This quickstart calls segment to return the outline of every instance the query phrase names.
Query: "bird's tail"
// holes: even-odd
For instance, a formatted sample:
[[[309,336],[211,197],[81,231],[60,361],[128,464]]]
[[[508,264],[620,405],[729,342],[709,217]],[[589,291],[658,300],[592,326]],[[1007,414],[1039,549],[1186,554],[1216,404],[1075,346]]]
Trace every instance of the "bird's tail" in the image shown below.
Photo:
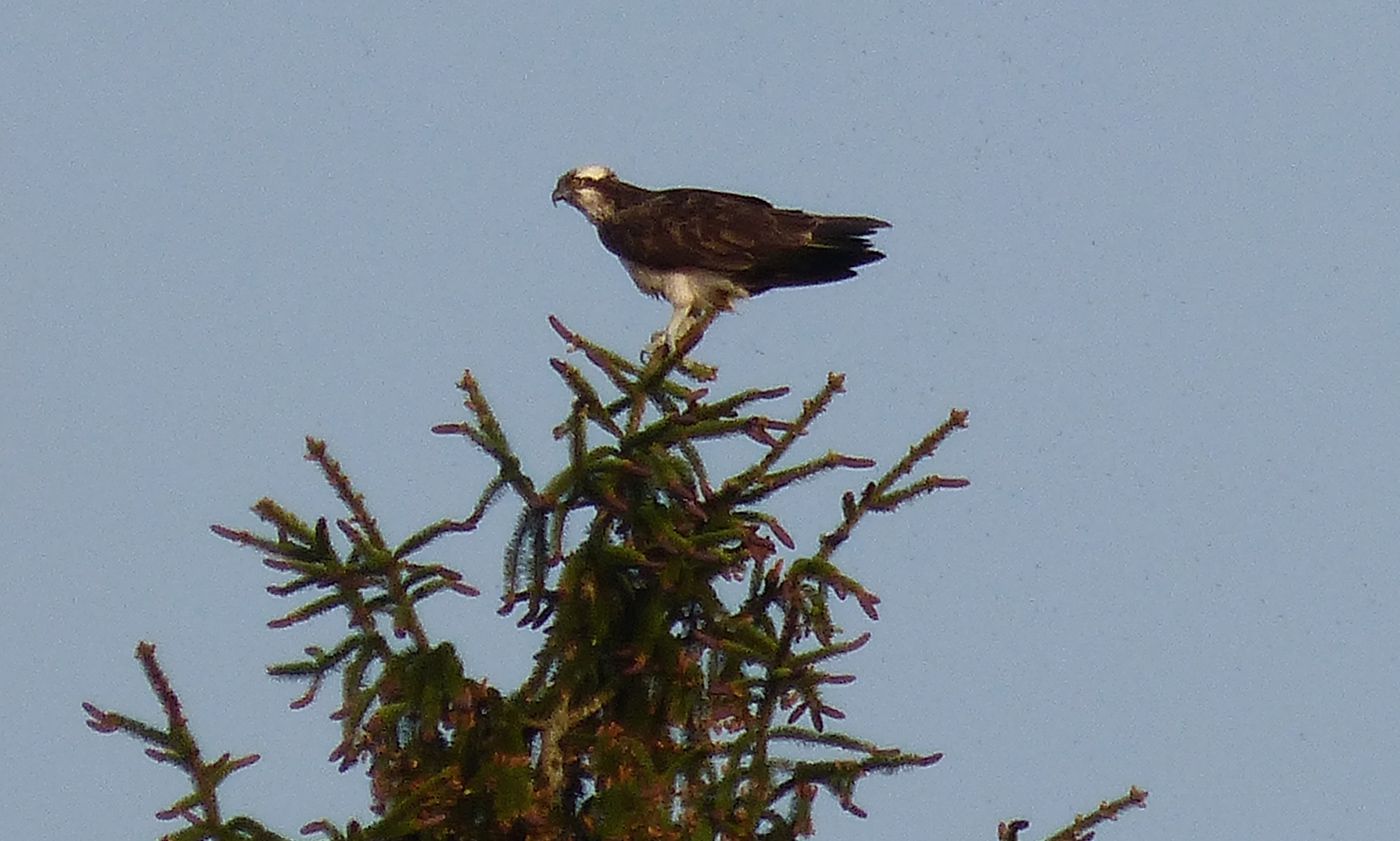
[[[811,227],[809,241],[801,247],[788,251],[752,273],[751,291],[755,293],[773,288],[822,284],[854,277],[856,268],[883,259],[886,255],[873,247],[869,239],[879,229],[889,227],[889,223],[876,218],[859,216],[819,216]]]

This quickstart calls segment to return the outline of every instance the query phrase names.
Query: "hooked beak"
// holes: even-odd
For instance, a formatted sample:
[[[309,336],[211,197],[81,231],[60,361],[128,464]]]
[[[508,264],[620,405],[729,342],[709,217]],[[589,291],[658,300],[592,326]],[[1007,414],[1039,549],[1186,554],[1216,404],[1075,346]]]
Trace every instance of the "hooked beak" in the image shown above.
[[[568,193],[563,183],[556,186],[551,195],[552,204],[556,206],[561,201],[566,201]]]

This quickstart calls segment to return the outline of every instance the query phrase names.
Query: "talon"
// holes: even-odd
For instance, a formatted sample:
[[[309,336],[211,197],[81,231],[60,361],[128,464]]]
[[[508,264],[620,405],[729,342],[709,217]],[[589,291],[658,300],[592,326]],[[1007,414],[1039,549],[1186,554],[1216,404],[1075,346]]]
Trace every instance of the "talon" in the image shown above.
[[[648,343],[643,349],[640,354],[641,358],[644,363],[649,362],[652,357],[659,351],[663,353],[668,352],[673,346],[664,330],[655,332],[652,334]]]

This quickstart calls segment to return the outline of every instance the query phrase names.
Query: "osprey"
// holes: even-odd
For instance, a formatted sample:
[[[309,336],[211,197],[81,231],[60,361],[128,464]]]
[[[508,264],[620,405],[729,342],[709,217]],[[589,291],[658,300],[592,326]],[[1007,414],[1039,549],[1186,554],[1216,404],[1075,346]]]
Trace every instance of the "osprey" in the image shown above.
[[[674,347],[679,339],[708,310],[731,310],[735,301],[775,288],[815,285],[854,277],[857,267],[883,259],[885,255],[872,247],[868,237],[890,224],[872,217],[816,215],[793,209],[781,209],[758,197],[693,188],[650,190],[621,181],[612,170],[595,164],[571,170],[559,178],[551,197],[556,206],[561,200],[578,209],[595,226],[602,244],[618,257],[641,292],[666,299],[674,309],[666,328],[652,335],[648,351]]]

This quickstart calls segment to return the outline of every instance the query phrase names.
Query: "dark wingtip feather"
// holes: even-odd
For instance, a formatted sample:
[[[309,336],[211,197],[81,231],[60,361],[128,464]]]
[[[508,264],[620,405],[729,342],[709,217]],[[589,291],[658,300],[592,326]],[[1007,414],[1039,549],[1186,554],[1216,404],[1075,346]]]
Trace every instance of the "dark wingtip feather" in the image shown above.
[[[822,284],[855,277],[857,268],[884,259],[886,255],[872,247],[869,237],[879,228],[889,227],[889,223],[869,217],[819,217],[810,230],[810,240],[807,245],[791,250],[766,261],[748,272],[744,285],[753,295],[773,288]]]
[[[879,229],[891,227],[890,223],[883,220],[871,217],[855,216],[825,216],[820,218],[813,232],[817,238],[834,237],[866,237],[872,235]]]

